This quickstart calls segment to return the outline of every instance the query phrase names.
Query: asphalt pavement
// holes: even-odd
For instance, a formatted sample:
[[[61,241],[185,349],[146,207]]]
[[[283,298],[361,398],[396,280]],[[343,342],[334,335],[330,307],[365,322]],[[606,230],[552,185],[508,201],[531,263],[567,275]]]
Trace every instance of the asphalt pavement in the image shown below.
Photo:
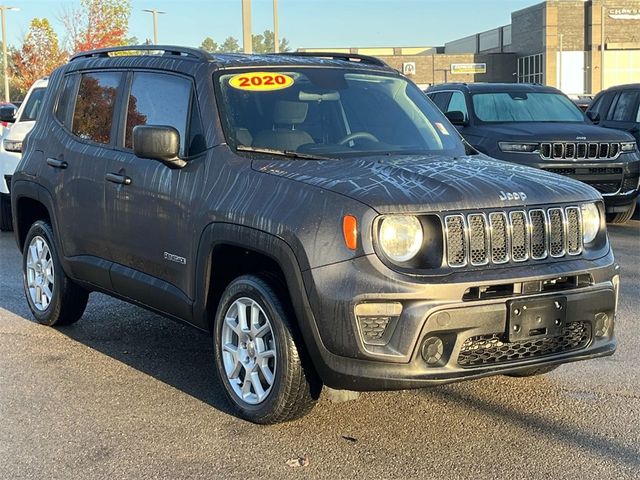
[[[611,357],[566,365],[548,375],[526,379],[497,377],[422,390],[363,394],[356,402],[332,403],[325,394],[310,416],[279,426],[258,426],[236,419],[230,412],[215,379],[210,338],[193,329],[103,295],[92,294],[84,318],[74,326],[53,329],[32,322],[22,291],[19,254],[11,234],[0,233],[0,479],[309,478],[523,478],[638,479],[640,470],[640,221],[610,228],[610,235],[622,273],[620,308],[616,328],[620,349]]]

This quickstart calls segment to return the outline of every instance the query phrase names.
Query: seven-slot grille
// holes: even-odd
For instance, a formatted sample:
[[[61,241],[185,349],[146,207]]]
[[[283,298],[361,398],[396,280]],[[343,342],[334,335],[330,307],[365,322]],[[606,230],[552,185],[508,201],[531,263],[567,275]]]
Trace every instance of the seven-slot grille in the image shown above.
[[[613,159],[618,157],[621,151],[620,143],[588,143],[558,142],[552,143],[540,143],[540,156],[544,159]]]
[[[579,255],[582,251],[582,222],[580,208],[576,206],[564,207],[555,207],[544,209],[516,210],[508,212],[492,212],[487,215],[482,213],[456,214],[445,216],[446,257],[448,265],[455,268],[469,265],[478,266],[490,263],[501,264],[509,262],[522,262],[528,260],[542,260],[549,256],[557,258],[567,255]]]

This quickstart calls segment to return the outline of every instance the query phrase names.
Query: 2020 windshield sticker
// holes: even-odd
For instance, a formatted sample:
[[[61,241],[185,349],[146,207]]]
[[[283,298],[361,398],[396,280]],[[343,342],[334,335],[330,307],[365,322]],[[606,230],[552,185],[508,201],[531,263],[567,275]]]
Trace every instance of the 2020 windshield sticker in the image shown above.
[[[249,72],[233,76],[229,81],[230,86],[237,89],[251,91],[269,91],[285,89],[293,85],[294,81],[292,77],[281,73],[269,72]]]

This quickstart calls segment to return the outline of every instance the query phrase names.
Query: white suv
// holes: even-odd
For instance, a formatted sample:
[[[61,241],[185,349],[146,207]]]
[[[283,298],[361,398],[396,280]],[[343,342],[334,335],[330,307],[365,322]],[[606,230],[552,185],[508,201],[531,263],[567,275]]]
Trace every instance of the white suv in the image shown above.
[[[21,158],[22,143],[26,135],[33,127],[44,98],[45,90],[48,84],[48,78],[44,78],[35,82],[29,90],[22,104],[16,113],[14,123],[4,131],[0,145],[0,230],[5,231],[11,230],[10,182],[11,178]]]

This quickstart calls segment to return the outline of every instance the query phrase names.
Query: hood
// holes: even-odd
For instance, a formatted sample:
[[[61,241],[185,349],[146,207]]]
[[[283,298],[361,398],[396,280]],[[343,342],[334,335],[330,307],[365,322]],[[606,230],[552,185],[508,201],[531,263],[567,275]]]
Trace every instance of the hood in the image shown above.
[[[514,122],[512,123],[502,123],[477,125],[474,129],[473,135],[482,134],[501,141],[510,140],[545,141],[590,142],[633,141],[633,137],[627,133],[602,127],[587,123],[561,123],[539,122]]]
[[[31,130],[35,126],[35,121],[27,121],[23,122],[17,122],[10,126],[9,130],[5,137],[10,140],[19,141],[23,141],[25,137]]]
[[[357,200],[375,209],[380,213],[450,211],[507,207],[596,200],[601,198],[599,193],[590,186],[566,177],[519,165],[500,161],[481,155],[454,158],[450,157],[417,155],[413,156],[380,156],[332,161],[283,160],[253,160],[253,168],[257,171],[290,179],[329,190]]]

